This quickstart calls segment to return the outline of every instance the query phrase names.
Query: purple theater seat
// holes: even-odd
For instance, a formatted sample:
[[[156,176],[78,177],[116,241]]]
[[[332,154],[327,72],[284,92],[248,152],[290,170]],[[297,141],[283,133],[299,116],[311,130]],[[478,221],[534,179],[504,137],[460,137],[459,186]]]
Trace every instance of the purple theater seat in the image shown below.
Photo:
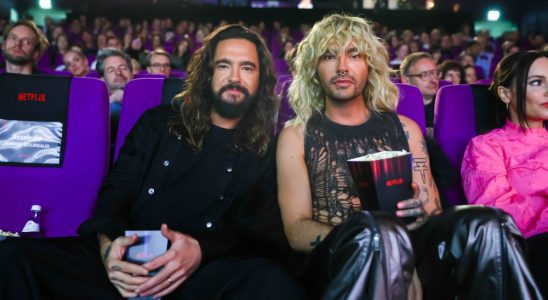
[[[465,149],[471,139],[477,135],[493,129],[499,126],[501,121],[497,114],[501,108],[497,105],[498,101],[494,101],[488,90],[488,86],[477,84],[472,85],[464,84],[459,85],[451,85],[443,87],[438,91],[435,102],[434,128],[434,137],[439,144],[442,150],[447,156],[455,171],[460,175],[461,164]],[[459,185],[455,190],[451,191],[447,194],[449,202],[454,205],[467,203],[461,188]]]
[[[274,59],[274,64],[275,72],[278,76],[279,75],[289,74],[289,70],[286,62],[285,59]]]
[[[477,133],[474,122],[475,116],[474,106],[473,102],[474,98],[470,85],[451,85],[442,88],[438,91],[435,102],[434,128],[434,138],[439,144],[442,150],[447,156],[457,174],[460,174],[461,161],[466,147],[471,138],[477,135]],[[447,195],[448,201],[453,205],[457,205],[466,203],[461,187],[459,186],[452,189],[448,190]]]
[[[285,76],[280,76],[278,80],[277,84],[275,88],[277,94],[280,98],[280,105],[278,110],[278,114],[276,128],[276,134],[280,132],[284,127],[286,122],[291,119],[295,116],[295,114],[288,102],[288,90],[292,82],[292,78],[289,74]]]
[[[100,76],[96,70],[91,70],[90,73],[89,73],[83,77],[94,78],[100,79]]]
[[[425,112],[422,94],[418,88],[414,86],[406,84],[400,83],[396,83],[396,85],[399,89],[399,100],[397,108],[397,113],[408,117],[417,123],[421,130],[424,136],[426,133],[426,129]]]
[[[401,83],[401,81],[400,77],[390,77],[390,81],[393,83]]]
[[[277,78],[277,82],[275,86],[275,94],[281,97],[282,92],[286,82],[288,81],[291,82],[292,80],[292,75],[284,74],[282,75],[278,75]]]
[[[36,64],[36,65],[38,69],[43,70],[52,69],[53,67],[51,64],[50,52],[48,51],[46,51],[39,59]]]
[[[183,80],[175,78],[143,78],[130,81],[126,87],[124,93],[122,109],[121,109],[119,122],[114,153],[114,161],[116,160],[120,149],[125,142],[125,138],[139,118],[146,110],[155,106],[162,104],[170,103],[173,97],[181,91],[183,86]]]
[[[160,79],[165,78],[167,78],[163,75],[159,74],[151,74],[145,71],[142,71],[134,75],[134,79],[152,78]]]
[[[449,85],[453,85],[454,84],[450,81],[445,80],[441,79],[439,81],[439,88]]]
[[[68,95],[68,114],[65,135],[64,161],[60,167],[26,166],[16,166],[0,165],[0,184],[1,188],[0,203],[0,229],[19,233],[30,214],[31,204],[41,204],[43,209],[42,219],[45,237],[73,236],[82,221],[91,216],[100,187],[108,171],[109,151],[109,112],[107,87],[103,81],[91,78],[77,78],[49,77],[55,80],[71,80]],[[29,84],[19,87],[12,87],[23,92],[29,91]],[[33,75],[30,80],[40,81],[44,76]],[[0,75],[0,81],[5,80]]]

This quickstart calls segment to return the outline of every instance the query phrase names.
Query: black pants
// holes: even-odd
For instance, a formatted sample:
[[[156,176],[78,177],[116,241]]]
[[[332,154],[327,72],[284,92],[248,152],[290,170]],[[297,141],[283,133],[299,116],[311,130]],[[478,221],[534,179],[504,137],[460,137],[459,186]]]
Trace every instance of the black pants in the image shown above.
[[[528,260],[530,264],[531,271],[538,285],[542,292],[545,299],[548,299],[548,232],[546,232],[530,237],[526,240],[528,252]]]
[[[381,299],[385,300],[396,299],[407,299],[407,293],[413,272],[414,264],[411,241],[403,223],[392,215],[378,212],[368,212],[364,211],[353,216],[343,223],[333,228],[330,234],[310,254],[300,276],[307,291],[308,299]]]
[[[108,279],[99,255],[98,243],[95,238],[75,238],[37,239],[9,238],[0,242],[0,299],[121,299],[122,297]],[[295,282],[273,263],[263,258],[241,258],[234,257],[218,259],[201,267],[175,291],[166,298],[172,299],[302,299],[302,291]]]
[[[361,292],[360,297],[367,299],[406,299],[406,294],[409,283],[409,261],[413,262],[418,271],[423,289],[424,299],[508,299],[542,299],[539,290],[532,277],[524,257],[522,236],[511,218],[503,212],[494,208],[475,206],[459,206],[448,209],[438,216],[434,216],[418,229],[410,233],[401,229],[404,224],[384,216],[380,220],[377,216],[372,219],[381,228],[383,246],[390,248],[376,253],[383,253],[378,261],[382,262],[385,274],[379,277],[379,271],[375,263],[363,264],[363,257],[371,257],[375,247],[371,247],[371,218],[366,216],[377,214],[363,213],[359,214],[333,229],[331,233],[310,255],[303,276],[308,292],[312,299],[322,298],[337,299],[331,296],[338,286],[347,286],[348,293],[338,299],[354,299],[353,292]],[[383,280],[388,283],[383,288],[388,287],[388,291],[379,290],[378,282]],[[407,254],[409,235],[412,243],[411,259]],[[401,260],[401,268],[395,268],[389,261]],[[399,249],[393,248],[399,244]]]

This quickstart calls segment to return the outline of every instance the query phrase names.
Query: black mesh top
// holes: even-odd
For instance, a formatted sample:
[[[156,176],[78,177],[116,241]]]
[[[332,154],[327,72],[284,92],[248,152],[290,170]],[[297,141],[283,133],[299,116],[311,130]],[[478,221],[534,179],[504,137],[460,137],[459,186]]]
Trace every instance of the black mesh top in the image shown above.
[[[348,218],[361,209],[358,193],[353,181],[346,161],[349,159],[380,151],[403,150],[410,151],[405,133],[399,120],[395,113],[371,113],[370,117],[365,123],[355,126],[347,126],[334,123],[322,114],[314,114],[307,124],[307,128],[305,136],[305,161],[307,165],[311,188],[313,205],[313,220],[332,225],[337,225]]]

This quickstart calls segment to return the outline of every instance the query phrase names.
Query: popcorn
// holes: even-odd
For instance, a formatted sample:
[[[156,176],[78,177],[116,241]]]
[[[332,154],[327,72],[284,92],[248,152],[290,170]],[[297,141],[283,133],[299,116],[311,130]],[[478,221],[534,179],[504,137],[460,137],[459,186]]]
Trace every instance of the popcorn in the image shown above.
[[[0,230],[0,237],[3,236],[15,237],[19,237],[19,234],[17,232],[13,233],[8,231],[4,231]]]

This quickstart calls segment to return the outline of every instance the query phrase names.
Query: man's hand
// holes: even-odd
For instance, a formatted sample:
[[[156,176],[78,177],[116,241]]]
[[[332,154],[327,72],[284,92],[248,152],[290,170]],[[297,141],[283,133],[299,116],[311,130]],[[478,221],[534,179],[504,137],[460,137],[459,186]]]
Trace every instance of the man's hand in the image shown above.
[[[101,253],[101,258],[106,269],[109,279],[118,290],[123,297],[134,297],[138,295],[134,292],[140,285],[149,279],[147,269],[139,265],[123,261],[124,256],[129,246],[134,244],[137,240],[137,236],[135,235],[128,237],[119,237],[115,240],[111,242],[106,236],[100,235],[99,237]]]
[[[162,234],[171,242],[171,246],[167,252],[142,265],[143,267],[150,271],[163,267],[158,273],[142,284],[138,288],[135,292],[140,296],[147,296],[152,295],[155,299],[166,295],[170,293],[183,283],[200,265],[202,257],[202,253],[198,241],[191,237],[176,231],[170,230],[166,224],[162,224],[161,229]]]
[[[408,230],[413,230],[419,227],[426,222],[427,216],[421,200],[419,198],[419,189],[417,184],[414,181],[411,186],[413,190],[413,198],[401,201],[397,203],[397,208],[396,215],[399,217],[417,217],[415,221],[407,225]]]
[[[116,89],[110,94],[109,99],[110,97],[110,103],[115,102],[122,102],[123,97],[124,93],[124,90],[122,89]]]

